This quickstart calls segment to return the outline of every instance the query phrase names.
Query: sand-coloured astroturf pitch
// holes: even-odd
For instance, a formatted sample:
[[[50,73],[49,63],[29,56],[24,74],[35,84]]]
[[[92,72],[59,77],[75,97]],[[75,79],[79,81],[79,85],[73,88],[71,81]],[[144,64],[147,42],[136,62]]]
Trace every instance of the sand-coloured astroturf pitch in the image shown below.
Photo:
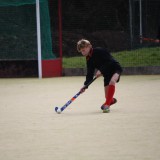
[[[94,81],[86,91],[82,94],[60,114],[55,113],[54,106],[62,106],[80,90],[86,77],[70,77],[38,79],[34,78],[23,79],[0,79],[0,159],[3,160],[108,160],[159,160],[160,156],[160,101],[160,75],[155,76],[121,76],[121,80],[116,86],[116,91],[115,96],[118,101],[111,109],[111,113],[102,113],[100,107],[104,100],[104,95],[103,78],[101,77]]]

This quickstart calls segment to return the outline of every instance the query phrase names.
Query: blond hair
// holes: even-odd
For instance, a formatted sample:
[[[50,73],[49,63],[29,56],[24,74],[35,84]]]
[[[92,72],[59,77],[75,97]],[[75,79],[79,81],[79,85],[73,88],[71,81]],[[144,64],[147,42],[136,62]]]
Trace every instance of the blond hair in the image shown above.
[[[77,49],[79,53],[81,49],[87,47],[87,46],[91,46],[91,44],[88,40],[84,39],[82,39],[78,41],[77,44]]]

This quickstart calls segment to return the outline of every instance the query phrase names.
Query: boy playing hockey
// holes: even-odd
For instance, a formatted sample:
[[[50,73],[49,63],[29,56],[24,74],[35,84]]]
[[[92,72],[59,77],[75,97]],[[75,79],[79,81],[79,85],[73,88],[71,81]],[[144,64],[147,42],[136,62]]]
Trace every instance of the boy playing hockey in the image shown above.
[[[105,96],[106,100],[104,104],[100,107],[103,111],[103,113],[107,113],[110,112],[110,105],[111,105],[117,102],[118,101],[114,98],[113,98],[115,91],[115,83],[119,81],[121,73],[122,73],[122,68],[119,63],[119,62],[116,61],[106,49],[98,47],[97,48],[93,48],[91,44],[88,40],[82,39],[77,42],[77,49],[79,53],[80,51],[82,55],[86,57],[87,69],[86,81],[84,82],[84,86],[85,85],[93,79],[94,73],[95,73],[95,76],[98,77],[102,75],[104,78],[104,82]],[[83,88],[82,87],[81,92],[83,92],[86,90]]]

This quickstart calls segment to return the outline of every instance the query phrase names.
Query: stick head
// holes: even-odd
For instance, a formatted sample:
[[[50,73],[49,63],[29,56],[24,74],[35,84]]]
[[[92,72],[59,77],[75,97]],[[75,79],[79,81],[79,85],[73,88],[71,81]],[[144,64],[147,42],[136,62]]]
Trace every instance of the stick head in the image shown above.
[[[61,109],[57,107],[55,107],[55,111],[59,114],[61,113]]]

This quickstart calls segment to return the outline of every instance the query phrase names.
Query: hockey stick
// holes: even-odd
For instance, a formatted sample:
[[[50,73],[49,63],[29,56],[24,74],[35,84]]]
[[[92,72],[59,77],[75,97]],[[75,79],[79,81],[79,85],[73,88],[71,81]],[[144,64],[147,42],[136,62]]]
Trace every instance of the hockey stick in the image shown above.
[[[64,110],[77,98],[82,92],[81,90],[77,93],[77,94],[72,97],[65,105],[60,108],[59,107],[55,107],[55,112],[57,112],[59,114]],[[97,77],[94,78],[86,85],[81,89],[84,89],[88,88],[91,83],[97,79]]]

